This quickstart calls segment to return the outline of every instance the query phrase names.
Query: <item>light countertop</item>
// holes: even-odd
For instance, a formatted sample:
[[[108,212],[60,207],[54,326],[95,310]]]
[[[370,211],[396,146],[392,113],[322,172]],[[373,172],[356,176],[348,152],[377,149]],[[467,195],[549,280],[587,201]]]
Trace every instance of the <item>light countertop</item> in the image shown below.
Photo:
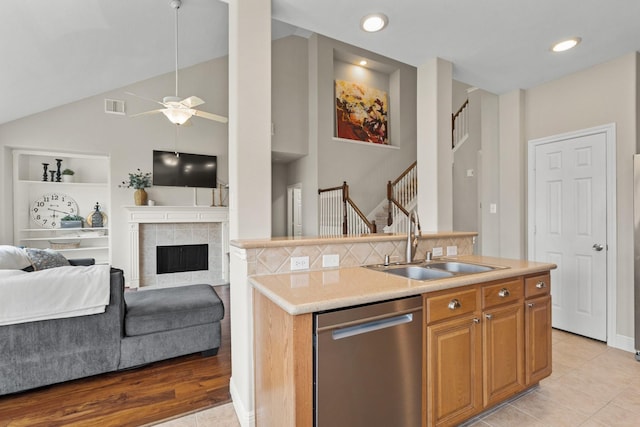
[[[446,259],[504,267],[509,267],[481,273],[463,275],[427,281],[419,281],[360,267],[355,267],[255,276],[249,277],[250,283],[259,291],[291,315],[296,315],[381,301],[479,283],[519,276],[544,272],[556,268],[555,264],[500,258],[469,255],[470,256],[450,257]]]

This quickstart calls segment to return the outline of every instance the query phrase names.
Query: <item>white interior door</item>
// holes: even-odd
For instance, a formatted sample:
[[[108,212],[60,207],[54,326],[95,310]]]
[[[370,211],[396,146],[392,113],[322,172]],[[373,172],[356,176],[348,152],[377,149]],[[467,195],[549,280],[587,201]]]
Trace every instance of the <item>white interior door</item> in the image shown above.
[[[534,184],[534,250],[531,259],[555,263],[558,267],[552,274],[552,321],[553,327],[603,341],[607,340],[607,152],[605,133],[595,133],[535,145]]]
[[[299,183],[288,187],[287,208],[287,234],[289,237],[296,236],[302,236],[302,191],[301,184]]]

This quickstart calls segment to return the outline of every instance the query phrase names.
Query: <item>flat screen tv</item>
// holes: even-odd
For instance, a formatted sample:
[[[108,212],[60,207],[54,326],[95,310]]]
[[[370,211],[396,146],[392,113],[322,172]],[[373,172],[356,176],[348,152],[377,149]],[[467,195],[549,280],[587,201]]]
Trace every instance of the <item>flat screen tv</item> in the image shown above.
[[[217,156],[161,151],[153,150],[153,186],[160,186],[194,187],[205,188],[216,188]]]

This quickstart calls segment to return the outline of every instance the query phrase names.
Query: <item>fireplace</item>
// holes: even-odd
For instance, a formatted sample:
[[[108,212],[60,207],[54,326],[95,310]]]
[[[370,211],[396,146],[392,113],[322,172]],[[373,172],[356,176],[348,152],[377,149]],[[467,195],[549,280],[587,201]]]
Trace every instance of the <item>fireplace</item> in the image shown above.
[[[182,245],[156,246],[156,274],[178,273],[183,272],[209,270],[208,253],[209,244],[194,244],[192,245]]]
[[[224,207],[184,206],[137,206],[126,207],[129,225],[129,249],[130,261],[127,285],[132,288],[151,286],[155,287],[178,286],[203,283],[214,285],[228,283],[228,208]],[[170,265],[167,272],[160,264],[164,262],[162,257],[171,262],[177,261],[177,265]],[[158,255],[157,247],[170,247],[171,255],[163,254],[163,248]],[[195,255],[191,252],[194,246],[207,253]],[[173,247],[183,247],[181,256]],[[190,265],[197,259],[196,265]],[[202,266],[203,259],[207,266]]]

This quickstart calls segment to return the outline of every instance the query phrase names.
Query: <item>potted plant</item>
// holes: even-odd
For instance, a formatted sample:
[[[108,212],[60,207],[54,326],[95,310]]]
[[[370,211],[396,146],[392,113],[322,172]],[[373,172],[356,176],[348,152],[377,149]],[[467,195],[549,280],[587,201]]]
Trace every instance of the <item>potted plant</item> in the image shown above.
[[[66,216],[61,218],[60,223],[61,228],[82,228],[83,226],[83,219],[81,216],[75,215],[68,215]]]
[[[134,194],[134,198],[135,204],[139,206],[147,204],[148,196],[144,188],[152,187],[152,174],[148,172],[144,173],[138,168],[136,173],[128,173],[128,179],[123,181],[119,187],[124,188],[133,188],[137,190]]]
[[[61,174],[62,180],[62,182],[73,182],[73,177],[75,173],[73,170],[66,168],[68,169],[64,169]]]

